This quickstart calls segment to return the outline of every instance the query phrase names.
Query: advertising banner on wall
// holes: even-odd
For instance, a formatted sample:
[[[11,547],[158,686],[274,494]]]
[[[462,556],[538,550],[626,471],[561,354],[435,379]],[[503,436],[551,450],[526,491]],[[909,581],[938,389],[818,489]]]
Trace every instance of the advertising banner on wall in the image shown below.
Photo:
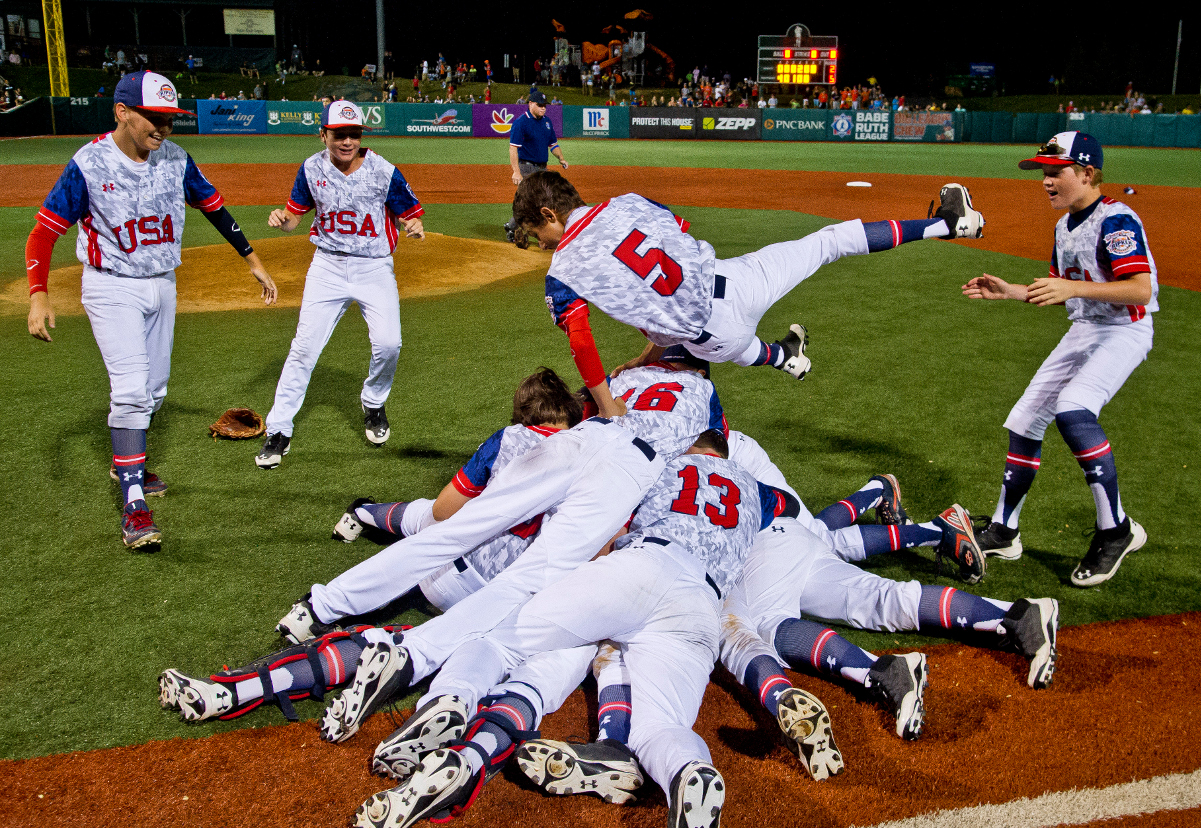
[[[703,108],[695,110],[697,117],[698,137],[709,139],[740,140],[756,139],[760,137],[761,114],[758,110],[722,108]]]
[[[449,136],[472,137],[472,104],[405,104],[395,106],[398,110],[403,106],[404,124],[402,134],[416,136]]]
[[[769,110],[762,112],[762,123],[760,137],[766,140],[798,140],[815,141],[826,140],[830,126],[830,112],[826,110]]]
[[[524,104],[517,105],[475,104],[471,105],[472,133],[475,137],[499,137],[508,138],[513,124],[517,118],[528,111],[528,106]],[[563,115],[561,106],[547,107],[545,117],[550,120],[557,136],[563,136]]]
[[[950,142],[960,140],[954,125],[954,112],[895,112],[893,116],[893,139],[900,141]]]
[[[364,113],[364,125],[370,129],[366,136],[377,135],[403,135],[404,115],[404,110],[399,104],[379,103],[360,103],[360,107]]]
[[[209,100],[197,100],[198,123],[200,132],[204,134],[265,134],[267,130],[265,101]]]
[[[673,107],[638,107],[630,110],[629,117],[630,121],[629,134],[631,138],[666,138],[685,139],[697,137],[695,110]]]
[[[266,111],[266,129],[269,134],[303,134],[316,135],[319,129],[322,106],[319,102],[302,102],[268,101],[264,103]]]

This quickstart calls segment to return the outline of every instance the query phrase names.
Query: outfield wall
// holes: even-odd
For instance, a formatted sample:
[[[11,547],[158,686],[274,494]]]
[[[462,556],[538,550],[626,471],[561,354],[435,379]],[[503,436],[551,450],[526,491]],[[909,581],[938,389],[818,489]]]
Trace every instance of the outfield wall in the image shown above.
[[[576,106],[548,106],[547,115],[562,137],[864,142],[987,143],[1038,144],[1064,129],[1079,129],[1095,135],[1104,145],[1201,148],[1201,115],[1129,115],[1086,113],[936,112],[883,112],[870,110],[750,109]],[[505,138],[526,106],[510,104],[414,104],[364,103],[367,125],[376,135]],[[317,132],[321,106],[317,102],[181,100],[180,104],[197,115],[176,118],[175,132],[185,134],[311,134]],[[42,98],[0,115],[0,136],[55,134],[101,134],[114,128],[111,98]]]

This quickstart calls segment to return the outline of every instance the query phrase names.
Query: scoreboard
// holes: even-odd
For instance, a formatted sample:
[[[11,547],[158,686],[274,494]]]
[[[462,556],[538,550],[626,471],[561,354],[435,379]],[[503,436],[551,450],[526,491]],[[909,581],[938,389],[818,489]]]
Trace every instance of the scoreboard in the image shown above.
[[[772,84],[833,85],[837,83],[837,66],[839,55],[838,37],[824,37],[808,35],[807,31],[783,35],[761,35],[758,39],[758,58],[756,81],[762,84]]]

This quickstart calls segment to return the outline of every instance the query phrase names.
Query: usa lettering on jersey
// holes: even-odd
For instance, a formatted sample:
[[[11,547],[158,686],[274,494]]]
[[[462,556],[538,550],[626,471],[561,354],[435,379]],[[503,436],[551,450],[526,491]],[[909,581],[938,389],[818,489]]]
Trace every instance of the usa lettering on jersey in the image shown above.
[[[1123,203],[1109,198],[1102,198],[1085,220],[1072,229],[1068,229],[1068,216],[1061,217],[1055,229],[1055,245],[1050,273],[1052,277],[1098,282],[1113,282],[1144,271],[1151,274],[1152,298],[1146,305],[1126,305],[1103,302],[1094,299],[1072,298],[1065,303],[1071,320],[1110,324],[1127,324],[1137,321],[1158,310],[1158,286],[1155,262],[1147,244],[1145,230],[1137,214]]]
[[[61,236],[75,223],[81,225],[75,252],[82,263],[130,277],[146,277],[171,271],[179,266],[186,205],[211,213],[224,205],[221,196],[183,149],[167,140],[142,163],[136,163],[123,154],[109,134],[92,141],[77,151],[48,195],[38,215],[38,222]]]
[[[723,458],[706,455],[682,455],[668,463],[663,474],[647,493],[631,521],[630,534],[620,538],[616,544],[619,548],[646,537],[656,537],[673,542],[698,557],[724,596],[740,575],[755,536],[764,523],[759,483],[737,464]]]
[[[679,344],[699,338],[712,312],[715,257],[712,246],[687,234],[687,224],[661,205],[634,194],[627,194],[595,206],[578,208],[570,216],[563,236],[555,252],[548,275],[614,318],[643,331],[652,342],[661,345]]]
[[[673,370],[667,367],[650,365],[624,371],[610,382],[611,394],[625,402],[628,414],[614,418],[614,422],[633,432],[666,458],[676,457],[688,449],[702,432],[713,428],[725,430],[725,418],[715,387],[708,379],[694,372]]]
[[[392,218],[404,221],[421,216],[424,211],[406,180],[396,167],[371,150],[362,149],[362,165],[348,176],[341,172],[329,159],[328,149],[307,158],[299,170],[287,208],[292,214],[301,215],[314,208],[316,215],[310,229],[310,240],[318,247],[333,252],[370,258],[380,258],[391,255],[399,240],[399,233]]]

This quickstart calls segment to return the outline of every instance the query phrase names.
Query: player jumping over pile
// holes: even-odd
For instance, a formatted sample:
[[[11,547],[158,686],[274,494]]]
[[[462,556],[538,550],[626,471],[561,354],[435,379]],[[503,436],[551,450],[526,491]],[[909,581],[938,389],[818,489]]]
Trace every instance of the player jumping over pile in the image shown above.
[[[568,334],[577,367],[605,417],[621,414],[625,406],[615,401],[606,386],[605,373],[590,331],[587,302],[592,302],[611,317],[641,330],[650,341],[643,353],[612,373],[658,360],[666,347],[678,343],[702,359],[745,365],[769,365],[802,380],[811,368],[805,353],[807,335],[803,325],[792,325],[784,339],[768,344],[755,336],[758,322],[770,307],[824,265],[845,256],[884,251],[906,242],[930,238],[980,238],[985,218],[973,208],[966,187],[947,183],[940,192],[941,205],[934,218],[910,221],[846,222],[828,226],[799,240],[775,244],[738,258],[717,260],[712,246],[687,234],[689,223],[659,204],[636,194],[621,195],[589,208],[571,183],[555,172],[537,172],[521,181],[513,202],[514,215],[525,232],[536,237],[541,248],[556,250],[546,280],[546,300],[556,323]]]

